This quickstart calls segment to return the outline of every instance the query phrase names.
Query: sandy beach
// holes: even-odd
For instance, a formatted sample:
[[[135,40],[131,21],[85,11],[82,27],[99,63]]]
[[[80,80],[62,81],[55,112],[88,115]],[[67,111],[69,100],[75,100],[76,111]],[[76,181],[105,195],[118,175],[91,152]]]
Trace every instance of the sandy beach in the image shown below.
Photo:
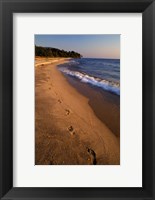
[[[39,57],[35,59],[35,164],[38,165],[116,165],[120,164],[120,145],[119,138],[95,113],[91,106],[90,99],[81,93],[69,83],[65,76],[57,69],[57,65],[70,61],[66,58],[54,58],[48,59]]]

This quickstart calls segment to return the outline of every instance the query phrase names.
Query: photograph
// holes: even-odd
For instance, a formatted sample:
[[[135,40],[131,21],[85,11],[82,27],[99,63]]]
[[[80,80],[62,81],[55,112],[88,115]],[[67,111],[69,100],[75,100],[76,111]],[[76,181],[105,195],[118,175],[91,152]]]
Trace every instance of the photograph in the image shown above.
[[[120,97],[121,93],[120,88],[120,63],[121,58],[120,54],[121,38],[121,34],[34,34],[34,59],[35,81],[35,137],[35,165],[120,165]]]

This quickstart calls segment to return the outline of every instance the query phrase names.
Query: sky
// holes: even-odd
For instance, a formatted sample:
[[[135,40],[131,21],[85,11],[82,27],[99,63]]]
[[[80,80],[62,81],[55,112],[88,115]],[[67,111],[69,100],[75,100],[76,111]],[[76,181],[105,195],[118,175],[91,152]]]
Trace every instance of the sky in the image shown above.
[[[68,51],[74,51],[80,53],[83,57],[90,58],[110,58],[119,59],[120,57],[120,35],[111,34],[107,35],[104,34],[100,35],[94,35],[88,34],[90,35],[35,35],[35,45],[45,47],[52,47],[65,50]]]

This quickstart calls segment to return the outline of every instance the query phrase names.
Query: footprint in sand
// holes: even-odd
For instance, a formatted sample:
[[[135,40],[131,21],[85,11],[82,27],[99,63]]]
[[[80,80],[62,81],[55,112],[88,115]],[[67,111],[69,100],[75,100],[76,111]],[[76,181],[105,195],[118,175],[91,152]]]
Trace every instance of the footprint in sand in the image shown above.
[[[87,150],[91,158],[92,164],[95,165],[96,165],[97,161],[96,159],[96,155],[95,151],[89,148],[87,148]]]
[[[70,110],[66,109],[65,108],[66,114],[67,115],[71,114],[70,113]]]
[[[63,102],[59,99],[58,102],[61,103]]]
[[[71,127],[68,127],[68,129],[71,135],[74,135],[75,134],[73,126],[69,126]]]

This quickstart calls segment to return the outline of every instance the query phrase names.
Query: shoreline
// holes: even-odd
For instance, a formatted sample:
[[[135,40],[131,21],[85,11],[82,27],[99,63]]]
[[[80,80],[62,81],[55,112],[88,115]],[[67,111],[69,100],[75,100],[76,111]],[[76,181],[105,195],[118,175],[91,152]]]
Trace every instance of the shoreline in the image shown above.
[[[95,114],[119,139],[120,137],[120,97],[112,93],[108,92],[96,87],[90,85],[86,83],[83,83],[71,77],[65,76],[69,83],[70,84],[79,92],[87,98],[89,99],[88,103],[91,107],[93,110]]]
[[[84,165],[94,164],[105,165],[116,165],[120,164],[120,147],[118,139],[108,127],[95,115],[93,110],[89,104],[89,99],[77,91],[68,81],[57,68],[57,65],[61,64],[64,62],[68,62],[68,59],[60,59],[54,58],[42,63],[36,63],[35,72],[36,75],[35,80],[35,126],[36,130],[35,139],[35,164],[38,165]]]

